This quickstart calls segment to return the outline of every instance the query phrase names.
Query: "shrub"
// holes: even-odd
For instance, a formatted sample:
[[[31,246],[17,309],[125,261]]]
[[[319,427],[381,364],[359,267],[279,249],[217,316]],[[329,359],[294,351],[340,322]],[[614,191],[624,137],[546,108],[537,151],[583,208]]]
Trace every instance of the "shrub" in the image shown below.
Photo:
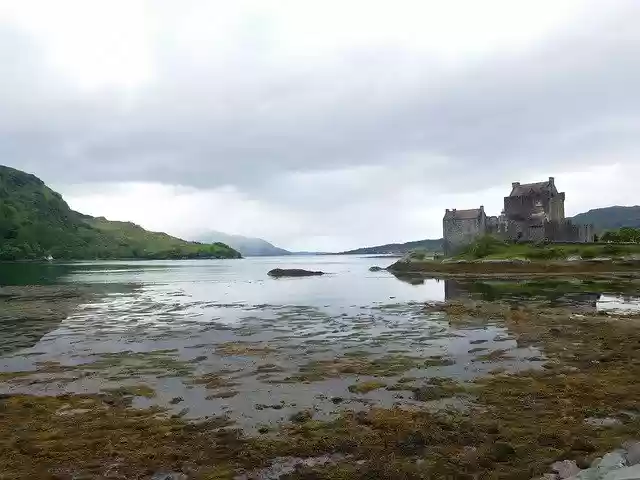
[[[598,254],[597,250],[594,248],[585,248],[581,253],[581,258],[586,259],[591,259],[595,258]]]
[[[611,256],[617,256],[622,254],[623,253],[623,249],[621,246],[613,244],[607,244],[609,245],[605,245],[602,249],[602,253]]]
[[[562,249],[553,247],[555,248],[534,248],[525,254],[526,258],[530,259],[539,260],[550,260],[554,259],[565,258],[566,254]]]
[[[462,253],[477,259],[486,257],[490,255],[498,253],[502,251],[507,247],[506,243],[494,237],[488,235],[480,238],[475,242],[466,247]]]

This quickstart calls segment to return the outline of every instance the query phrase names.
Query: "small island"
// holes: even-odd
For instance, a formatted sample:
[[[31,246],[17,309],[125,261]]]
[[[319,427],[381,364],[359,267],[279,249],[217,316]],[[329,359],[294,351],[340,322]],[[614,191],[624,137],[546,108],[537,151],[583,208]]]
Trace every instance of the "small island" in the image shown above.
[[[504,208],[500,216],[487,216],[483,207],[468,210],[446,209],[443,221],[443,237],[444,257],[432,257],[422,252],[411,252],[389,267],[390,271],[401,274],[418,273],[445,275],[455,275],[542,274],[546,275],[640,271],[640,231],[629,227],[607,232],[598,238],[593,225],[576,223],[564,216],[565,193],[557,190],[553,176],[547,181],[527,184],[513,183],[511,191],[504,199]]]

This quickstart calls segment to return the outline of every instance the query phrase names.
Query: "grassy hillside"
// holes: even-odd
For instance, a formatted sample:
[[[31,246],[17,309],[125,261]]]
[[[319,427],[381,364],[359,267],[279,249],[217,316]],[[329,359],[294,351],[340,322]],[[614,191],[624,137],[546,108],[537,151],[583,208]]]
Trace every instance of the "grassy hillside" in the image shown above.
[[[602,232],[607,230],[618,229],[622,227],[632,227],[636,228],[640,227],[640,206],[614,206],[610,207],[594,209],[577,215],[572,219],[577,223],[593,224],[598,232]]]
[[[423,250],[431,252],[442,252],[442,239],[435,240],[427,239],[399,244],[389,244],[371,247],[368,247],[342,252],[344,254],[398,254],[402,255],[415,250]]]
[[[0,166],[0,260],[37,259],[49,255],[57,259],[136,258],[158,259],[179,258],[238,258],[240,254],[226,245],[218,243],[209,245],[181,240],[163,233],[149,232],[131,223],[111,222],[103,218],[93,218],[71,210],[59,194],[53,191],[35,176],[4,166]]]

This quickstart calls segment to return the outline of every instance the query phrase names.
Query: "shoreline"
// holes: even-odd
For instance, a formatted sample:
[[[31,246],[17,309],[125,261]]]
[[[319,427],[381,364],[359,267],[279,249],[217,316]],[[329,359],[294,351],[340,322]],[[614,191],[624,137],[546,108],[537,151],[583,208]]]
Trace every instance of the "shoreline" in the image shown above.
[[[508,260],[504,261],[464,261],[448,262],[426,261],[399,261],[387,267],[388,271],[395,274],[419,274],[439,276],[449,275],[454,276],[486,276],[490,277],[514,275],[530,276],[556,276],[601,274],[603,275],[632,274],[640,276],[640,260],[588,260],[541,262],[537,261]]]

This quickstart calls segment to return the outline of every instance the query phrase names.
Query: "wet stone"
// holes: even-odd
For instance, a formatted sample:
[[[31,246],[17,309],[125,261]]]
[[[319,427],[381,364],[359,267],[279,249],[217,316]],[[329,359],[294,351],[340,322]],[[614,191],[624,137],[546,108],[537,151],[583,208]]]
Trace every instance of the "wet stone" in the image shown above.
[[[640,465],[635,465],[633,466],[619,469],[611,471],[601,478],[603,480],[640,480]]]
[[[606,454],[599,463],[597,467],[599,471],[605,471],[622,468],[622,467],[626,466],[625,452],[621,450],[617,450]]]
[[[610,427],[623,424],[619,419],[611,417],[597,418],[599,417],[589,417],[585,419],[585,423],[592,426],[597,427]]]
[[[552,470],[557,473],[558,477],[561,479],[566,479],[576,475],[580,473],[580,469],[577,465],[575,461],[565,460],[563,461],[555,462],[551,467]]]
[[[632,441],[624,443],[623,446],[627,452],[626,459],[627,457],[627,464],[631,466],[635,465],[640,463],[640,442],[636,441]]]

